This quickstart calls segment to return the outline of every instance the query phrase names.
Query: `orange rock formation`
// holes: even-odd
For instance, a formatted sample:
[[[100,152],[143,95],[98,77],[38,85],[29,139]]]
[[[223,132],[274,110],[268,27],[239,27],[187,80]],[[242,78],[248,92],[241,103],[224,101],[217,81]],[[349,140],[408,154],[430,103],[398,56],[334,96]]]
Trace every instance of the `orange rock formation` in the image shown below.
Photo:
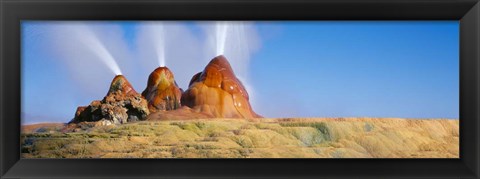
[[[166,67],[159,67],[152,72],[149,77],[146,89],[142,92],[142,96],[148,101],[148,107],[151,112],[161,111],[174,110],[180,107],[180,102],[182,91],[178,86],[174,79],[173,73]]]
[[[195,74],[190,81],[189,88],[183,94],[181,99],[182,105],[185,105],[193,109],[194,111],[203,113],[220,118],[251,118],[262,117],[253,111],[249,101],[249,96],[243,85],[236,77],[228,61],[224,56],[220,55],[211,60],[202,72]]]

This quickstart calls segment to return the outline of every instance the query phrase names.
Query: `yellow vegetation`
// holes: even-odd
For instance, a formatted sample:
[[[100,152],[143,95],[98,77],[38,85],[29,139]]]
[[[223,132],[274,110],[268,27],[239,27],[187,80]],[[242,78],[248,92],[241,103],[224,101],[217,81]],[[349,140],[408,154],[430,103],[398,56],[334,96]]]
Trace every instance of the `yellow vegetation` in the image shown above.
[[[177,121],[152,121],[132,123],[122,125],[97,127],[73,133],[49,132],[22,134],[22,155],[26,158],[459,158],[459,120],[375,118],[289,118],[287,119],[266,119],[254,120],[232,119],[199,120]]]

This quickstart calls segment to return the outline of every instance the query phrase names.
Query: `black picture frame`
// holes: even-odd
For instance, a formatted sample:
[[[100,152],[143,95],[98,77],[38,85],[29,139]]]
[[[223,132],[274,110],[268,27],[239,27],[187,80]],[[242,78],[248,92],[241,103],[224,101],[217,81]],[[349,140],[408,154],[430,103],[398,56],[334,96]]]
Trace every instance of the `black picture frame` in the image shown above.
[[[208,178],[242,178],[246,177],[261,178],[383,178],[479,178],[479,149],[479,114],[480,26],[480,4],[478,0],[304,0],[156,0],[143,0],[0,0],[1,19],[0,102],[0,178],[148,178],[162,177],[167,178],[195,177]],[[21,90],[20,55],[20,24],[21,20],[460,20],[460,159],[20,159],[20,94]]]

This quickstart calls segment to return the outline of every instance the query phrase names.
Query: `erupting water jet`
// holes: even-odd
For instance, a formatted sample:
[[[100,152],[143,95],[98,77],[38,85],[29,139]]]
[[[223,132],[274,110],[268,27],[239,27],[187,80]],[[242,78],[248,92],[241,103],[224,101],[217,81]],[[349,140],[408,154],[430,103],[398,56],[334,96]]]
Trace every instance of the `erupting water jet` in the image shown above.
[[[153,23],[155,24],[151,24],[152,31],[155,33],[152,33],[153,37],[154,45],[157,57],[158,63],[160,67],[164,67],[166,66],[165,53],[165,29],[163,24],[157,23]]]
[[[227,22],[217,22],[215,26],[216,40],[216,56],[222,55],[225,53],[225,49],[227,34],[228,26]]]
[[[111,54],[104,45],[87,26],[82,29],[75,29],[74,33],[75,32],[77,32],[78,41],[81,43],[101,59],[99,60],[104,63],[115,75],[121,75],[122,73],[119,66]]]

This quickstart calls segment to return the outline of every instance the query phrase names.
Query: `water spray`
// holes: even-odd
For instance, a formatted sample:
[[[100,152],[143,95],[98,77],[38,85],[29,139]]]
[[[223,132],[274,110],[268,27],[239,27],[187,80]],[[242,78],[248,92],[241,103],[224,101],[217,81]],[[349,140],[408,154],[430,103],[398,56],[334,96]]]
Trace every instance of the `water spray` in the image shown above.
[[[225,49],[227,34],[228,26],[227,22],[217,22],[215,26],[216,36],[216,55],[222,55],[225,53]]]
[[[164,25],[163,25],[159,23],[154,23],[156,24],[152,24],[153,37],[155,48],[156,53],[157,55],[159,66],[162,67],[166,66],[165,53],[165,32]]]
[[[88,27],[86,27],[81,30],[76,29],[78,30],[75,32],[79,33],[78,38],[79,42],[81,43],[99,57],[101,62],[102,62],[116,75],[121,75],[122,73],[119,67],[119,66],[111,54],[95,35]]]

